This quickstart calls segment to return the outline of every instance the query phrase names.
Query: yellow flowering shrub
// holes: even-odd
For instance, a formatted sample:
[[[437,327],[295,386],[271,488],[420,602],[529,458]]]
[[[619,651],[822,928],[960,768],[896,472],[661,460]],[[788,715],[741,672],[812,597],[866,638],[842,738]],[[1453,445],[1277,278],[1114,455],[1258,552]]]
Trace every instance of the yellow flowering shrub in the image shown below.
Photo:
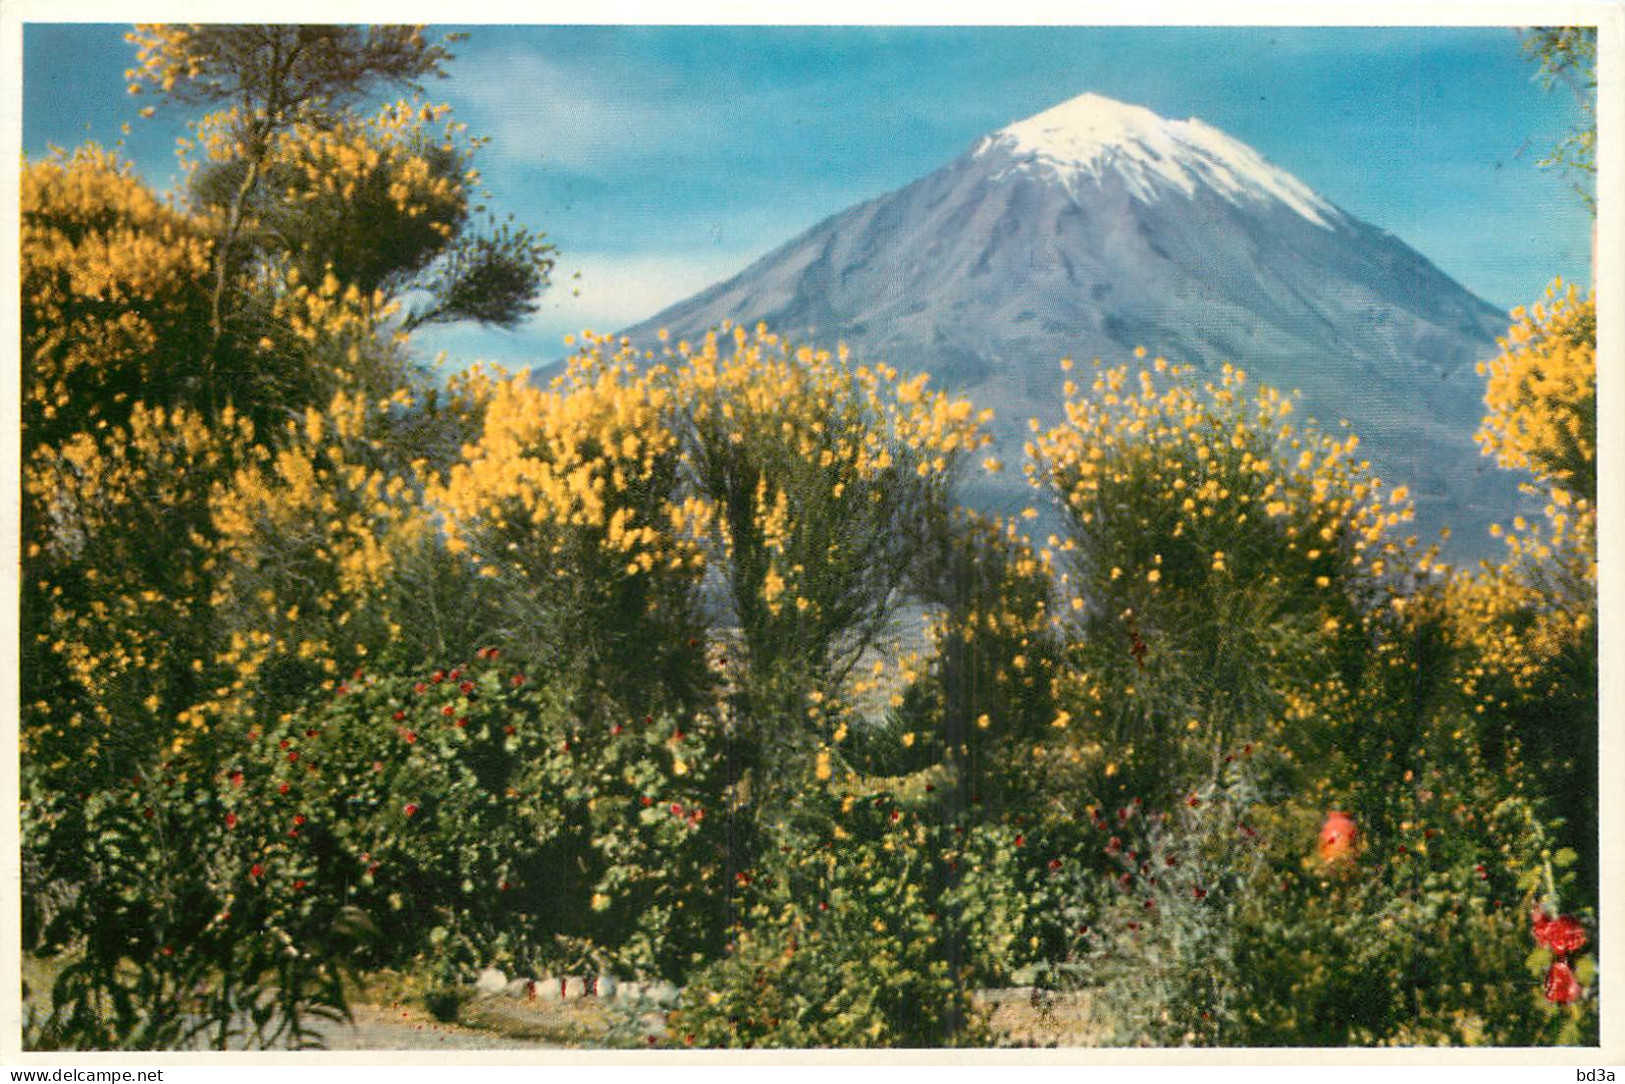
[[[198,705],[210,695],[216,624],[211,588],[219,551],[207,509],[211,490],[232,468],[253,436],[250,425],[230,413],[210,427],[197,412],[136,405],[126,425],[110,427],[99,440],[84,433],[35,449],[24,467],[24,751],[41,769],[89,778],[121,774],[206,724]]]
[[[1493,455],[1502,468],[1528,470],[1544,485],[1562,488],[1576,497],[1596,500],[1596,310],[1594,297],[1581,299],[1577,288],[1558,279],[1547,290],[1544,302],[1512,312],[1513,321],[1497,358],[1479,364],[1478,371],[1487,378],[1485,401],[1487,411],[1476,438],[1485,455]]]
[[[78,431],[122,423],[139,398],[153,403],[186,386],[192,375],[174,361],[199,339],[197,323],[206,311],[206,280],[211,242],[191,218],[158,200],[117,154],[89,145],[23,164],[20,188],[20,295],[22,302],[22,424],[27,446]]]
[[[716,511],[712,545],[742,642],[757,702],[753,713],[798,712],[807,691],[835,694],[863,652],[884,632],[909,586],[908,575],[928,533],[946,521],[949,488],[961,459],[986,443],[989,412],[976,413],[970,401],[929,390],[924,373],[906,380],[887,365],[854,366],[843,348],[834,354],[795,345],[765,330],[726,325],[696,346],[683,342],[665,351],[681,406],[688,467],[694,493]]]
[[[431,529],[411,475],[390,469],[382,433],[390,413],[411,406],[406,392],[377,403],[339,392],[324,410],[308,409],[301,421],[289,421],[277,445],[256,447],[246,463],[217,489],[210,510],[221,549],[221,572],[212,600],[221,615],[220,665],[232,675],[214,706],[244,710],[240,699],[258,696],[258,711],[269,714],[309,695],[310,688],[343,674],[389,646],[400,631],[389,601],[398,555],[421,544]]]
[[[1244,372],[1225,365],[1219,381],[1196,385],[1188,371],[1158,359],[1140,371],[1098,367],[1087,394],[1066,381],[1066,420],[1030,443],[1029,478],[1059,504],[1070,522],[1069,537],[1060,544],[1065,570],[1063,613],[1073,626],[1074,660],[1062,678],[1061,702],[1102,745],[1085,743],[1108,778],[1133,763],[1154,776],[1204,763],[1210,771],[1235,740],[1299,729],[1347,668],[1359,662],[1362,619],[1409,549],[1389,537],[1412,513],[1404,486],[1387,493],[1357,454],[1357,437],[1337,439],[1292,422],[1292,401],[1269,387],[1250,392]],[[1129,786],[1151,784],[1125,770],[1116,782]]]
[[[933,609],[929,626],[930,660],[913,672],[917,683],[908,689],[899,713],[908,726],[932,730],[938,752],[973,793],[1003,808],[1025,801],[1043,789],[1045,761],[1033,749],[1071,728],[1071,714],[1055,706],[1055,685],[1061,674],[1064,644],[1054,606],[1058,581],[1051,550],[1037,550],[1012,521],[988,519],[967,510],[956,515],[941,547],[919,572],[920,595]]]
[[[561,680],[579,680],[591,694],[619,699],[668,695],[692,682],[702,656],[694,611],[695,594],[706,563],[702,542],[710,517],[705,504],[680,494],[680,452],[671,422],[675,401],[662,373],[639,371],[629,351],[593,339],[548,388],[535,387],[526,374],[489,384],[481,435],[445,473],[430,479],[426,495],[432,509],[441,516],[449,548],[465,555],[479,573],[498,582],[510,608],[512,641],[545,662]]]

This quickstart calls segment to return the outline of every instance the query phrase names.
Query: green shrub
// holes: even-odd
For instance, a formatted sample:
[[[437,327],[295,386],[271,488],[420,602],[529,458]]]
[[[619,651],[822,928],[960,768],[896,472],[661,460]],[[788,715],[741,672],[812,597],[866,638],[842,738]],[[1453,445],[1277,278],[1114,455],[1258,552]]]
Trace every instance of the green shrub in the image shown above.
[[[245,797],[241,817],[270,818],[285,834],[264,857],[268,877],[304,879],[370,915],[383,933],[391,964],[431,951],[441,967],[553,961],[675,976],[719,931],[713,899],[720,878],[717,842],[724,809],[714,784],[710,720],[646,716],[601,725],[574,719],[548,684],[516,671],[491,648],[463,666],[414,675],[362,676],[335,685],[304,710],[249,736],[244,765],[259,787]]]
[[[819,787],[776,829],[782,845],[757,868],[739,872],[735,904],[742,914],[725,955],[692,977],[669,1027],[677,1041],[710,1047],[917,1047],[971,1044],[986,1038],[972,1010],[968,987],[949,950],[951,942],[935,892],[944,863],[932,853],[932,828],[888,793],[843,797]]]

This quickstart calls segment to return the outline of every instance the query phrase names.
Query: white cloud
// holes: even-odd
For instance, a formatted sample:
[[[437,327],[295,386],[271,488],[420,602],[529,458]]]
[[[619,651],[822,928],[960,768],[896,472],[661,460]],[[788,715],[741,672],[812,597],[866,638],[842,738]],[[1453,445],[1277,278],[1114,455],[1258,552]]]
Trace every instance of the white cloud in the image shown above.
[[[762,254],[758,251],[717,251],[698,253],[580,254],[563,258],[553,277],[553,284],[542,298],[540,311],[528,322],[525,331],[555,343],[564,335],[588,329],[607,334],[635,324],[713,284],[733,276]]]
[[[672,101],[670,89],[644,74],[619,68],[607,71],[560,62],[521,46],[488,49],[451,77],[450,85],[476,131],[491,138],[489,152],[499,158],[588,170],[611,161],[622,163],[660,153],[672,147],[703,141],[710,131],[702,113]]]

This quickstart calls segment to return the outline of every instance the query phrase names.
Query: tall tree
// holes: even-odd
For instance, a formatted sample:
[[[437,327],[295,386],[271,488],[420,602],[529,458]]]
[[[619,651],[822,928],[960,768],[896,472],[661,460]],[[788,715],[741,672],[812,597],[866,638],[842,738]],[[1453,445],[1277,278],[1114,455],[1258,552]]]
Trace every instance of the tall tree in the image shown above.
[[[357,102],[383,84],[419,91],[430,76],[443,76],[457,34],[432,42],[419,26],[197,25],[144,24],[127,36],[138,49],[138,64],[127,71],[131,93],[156,92],[176,103],[217,107],[196,126],[205,159],[193,174],[192,199],[211,217],[213,233],[207,347],[200,370],[206,404],[231,400],[251,362],[231,358],[233,338],[259,342],[264,271],[271,266],[311,285],[329,276],[383,307],[410,294],[423,300],[403,318],[403,328],[468,319],[508,327],[534,310],[534,299],[547,284],[552,250],[540,234],[506,224],[479,231],[470,227],[471,189],[479,180],[469,161],[474,143],[458,145],[459,125],[431,131],[448,110],[403,100],[367,117],[356,112]]]

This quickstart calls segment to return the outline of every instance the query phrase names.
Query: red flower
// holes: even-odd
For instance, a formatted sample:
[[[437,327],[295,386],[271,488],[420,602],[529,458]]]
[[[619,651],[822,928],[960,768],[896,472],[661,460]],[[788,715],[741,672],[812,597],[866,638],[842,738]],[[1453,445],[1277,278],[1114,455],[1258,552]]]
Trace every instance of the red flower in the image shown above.
[[[1198,886],[1192,888],[1193,899],[1197,900],[1201,900],[1205,898],[1207,894],[1206,889]]]
[[[413,691],[416,693],[421,694],[427,691],[427,685],[422,682],[416,682],[413,687]]]
[[[244,774],[240,771],[233,771],[231,774],[230,779],[233,784],[237,786],[242,786],[244,783]]]
[[[1013,841],[1015,846],[1023,846],[1025,841],[1023,835],[1017,835]]]
[[[225,823],[228,829],[233,829],[237,826],[238,820],[236,814],[228,812],[225,817]]]
[[[296,814],[293,819],[294,826],[301,826],[306,823],[306,817],[302,814]]]
[[[288,753],[288,762],[293,763],[297,762],[299,755],[297,751]]]
[[[611,736],[617,736],[622,733],[624,728],[621,724],[617,723],[612,726],[611,731]]]
[[[1581,996],[1582,990],[1567,962],[1560,959],[1552,963],[1544,982],[1544,994],[1548,1001],[1558,1004],[1567,1004],[1576,1000]]]
[[[307,729],[305,733],[307,738],[315,738],[317,735],[317,730],[313,729]]]
[[[462,672],[460,668],[455,668],[448,673],[448,678],[452,680],[456,680],[461,676]]]
[[[1547,947],[1556,955],[1566,956],[1584,946],[1587,942],[1585,931],[1579,922],[1571,916],[1564,916],[1554,919],[1548,919],[1544,912],[1538,909],[1534,912],[1533,931],[1536,942]]]
[[[523,674],[514,674],[511,680],[512,684],[516,687],[523,685],[525,681],[525,678]]]
[[[455,714],[455,706],[448,704],[443,707],[442,712],[443,715],[449,717]]]
[[[279,793],[284,795],[288,793],[290,789],[290,785],[285,782],[279,785],[278,790]]]
[[[1059,858],[1051,859],[1048,865],[1049,869],[1053,871],[1057,871],[1061,869],[1063,864]]]
[[[674,816],[681,816],[683,811],[681,805],[677,803],[672,803],[670,807],[670,813]]]
[[[406,716],[404,710],[398,710],[393,713],[393,719],[398,722],[404,720]]]
[[[418,739],[414,731],[404,731],[402,736],[408,744],[414,743]]]
[[[437,684],[441,682],[445,679],[445,673],[440,670],[436,670],[431,675],[431,680]]]
[[[647,807],[654,805],[654,799],[648,796],[644,796],[640,799],[642,806]]]
[[[296,879],[292,884],[292,888],[297,891],[303,889],[305,886],[305,881],[301,879]]]
[[[1197,795],[1193,794],[1187,798],[1187,805],[1192,808],[1200,807],[1201,801]]]
[[[249,873],[252,877],[257,878],[261,877],[264,872],[263,865],[256,863],[251,866]]]
[[[419,809],[418,805],[414,803],[408,803],[404,806],[403,811],[405,816],[410,817],[415,816]]]
[[[472,695],[475,689],[475,684],[469,681],[464,681],[459,686],[460,690],[465,696]]]
[[[468,719],[464,717],[457,719],[455,724],[458,728],[462,728],[466,729],[468,725]]]

